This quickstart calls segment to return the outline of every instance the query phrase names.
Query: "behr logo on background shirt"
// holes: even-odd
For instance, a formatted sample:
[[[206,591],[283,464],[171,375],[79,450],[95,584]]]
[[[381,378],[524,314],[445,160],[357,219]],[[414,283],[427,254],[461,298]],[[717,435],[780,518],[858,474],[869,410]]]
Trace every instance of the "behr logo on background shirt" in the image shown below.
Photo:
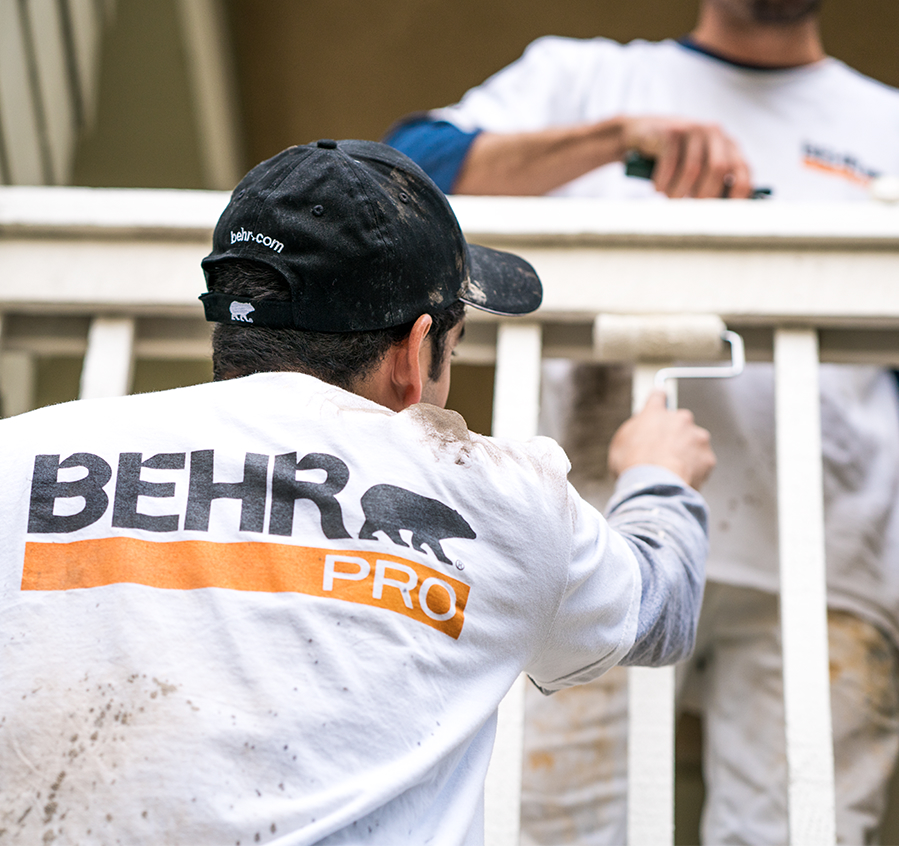
[[[233,321],[253,323],[253,319],[249,316],[256,308],[249,303],[235,302],[230,303],[230,314]]]
[[[874,179],[880,176],[880,172],[862,164],[852,153],[841,153],[827,147],[806,142],[802,146],[802,163],[805,167],[835,176],[843,178],[862,186],[866,186]]]

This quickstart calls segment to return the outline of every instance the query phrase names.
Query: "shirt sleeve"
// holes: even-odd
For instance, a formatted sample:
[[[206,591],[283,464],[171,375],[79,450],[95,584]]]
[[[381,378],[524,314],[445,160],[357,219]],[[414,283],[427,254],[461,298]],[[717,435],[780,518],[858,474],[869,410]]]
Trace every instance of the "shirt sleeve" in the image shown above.
[[[538,687],[546,693],[592,680],[619,662],[654,666],[676,662],[692,651],[702,598],[707,541],[707,508],[701,497],[672,472],[652,465],[630,468],[620,478],[608,511],[608,521],[571,490],[574,526],[569,580],[543,650],[526,670]]]
[[[605,66],[608,53],[620,49],[620,45],[605,39],[584,40],[546,36],[531,43],[520,58],[466,93],[458,103],[440,109],[408,115],[389,128],[383,141],[411,157],[446,194],[451,192],[473,141],[482,132],[514,133],[540,130],[548,127],[576,124],[583,120],[583,102]]]
[[[660,476],[658,468],[646,467],[633,468],[623,475],[608,508],[608,522],[633,551],[640,569],[641,581],[640,608],[634,645],[620,662],[627,665],[659,666],[677,662],[688,657],[693,647],[704,587],[704,566],[708,551],[708,516],[706,503],[699,494],[673,473],[665,473],[666,478]]]
[[[444,193],[450,193],[474,139],[480,134],[480,130],[464,131],[447,121],[433,119],[425,115],[418,115],[402,120],[387,132],[384,142],[407,155],[425,171]]]

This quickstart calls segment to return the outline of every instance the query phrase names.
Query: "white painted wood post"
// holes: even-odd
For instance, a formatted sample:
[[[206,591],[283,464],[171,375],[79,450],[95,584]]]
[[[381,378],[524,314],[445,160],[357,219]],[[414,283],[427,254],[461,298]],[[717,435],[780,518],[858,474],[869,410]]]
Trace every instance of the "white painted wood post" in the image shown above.
[[[826,846],[835,842],[833,759],[828,658],[820,409],[818,377],[818,338],[816,330],[778,328],[775,333],[777,493],[778,499],[781,606],[790,843],[794,846]]]
[[[127,395],[130,389],[132,372],[135,329],[135,319],[98,317],[92,320],[89,331],[87,348],[82,369],[79,398],[86,399]]]
[[[536,436],[538,423],[541,356],[541,326],[537,323],[515,322],[498,325],[492,434],[498,437],[525,439]],[[521,776],[523,757],[524,699],[526,680],[522,674],[517,680],[499,706],[496,742],[487,775],[485,790],[485,842],[491,846],[518,846],[520,833]]]
[[[500,323],[497,329],[497,345],[492,434],[497,437],[525,440],[537,434],[539,407],[541,350],[541,327],[539,323]]]
[[[629,846],[669,846],[673,843],[674,827],[674,788],[675,672],[672,667],[628,667],[628,788],[627,839]],[[641,363],[634,366],[632,411],[640,411],[652,389],[655,374],[665,363]],[[671,403],[676,403],[676,380],[669,380],[666,385]]]

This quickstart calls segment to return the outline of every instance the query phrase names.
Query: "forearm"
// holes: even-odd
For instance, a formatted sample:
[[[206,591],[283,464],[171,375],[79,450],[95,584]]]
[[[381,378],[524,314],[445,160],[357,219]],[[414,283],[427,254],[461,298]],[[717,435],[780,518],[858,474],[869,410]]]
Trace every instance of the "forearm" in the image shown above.
[[[705,503],[695,491],[674,483],[637,487],[644,468],[636,468],[624,479],[625,485],[612,501],[608,516],[609,525],[623,536],[637,560],[641,575],[641,599],[635,643],[621,663],[633,665],[658,666],[685,659],[692,650],[702,597],[704,577],[704,563],[707,552],[707,515]]]
[[[453,193],[488,195],[542,195],[596,168],[622,159],[626,151],[624,144],[624,121],[620,118],[612,118],[603,122],[519,133],[501,133],[481,132],[473,142],[453,186]]]

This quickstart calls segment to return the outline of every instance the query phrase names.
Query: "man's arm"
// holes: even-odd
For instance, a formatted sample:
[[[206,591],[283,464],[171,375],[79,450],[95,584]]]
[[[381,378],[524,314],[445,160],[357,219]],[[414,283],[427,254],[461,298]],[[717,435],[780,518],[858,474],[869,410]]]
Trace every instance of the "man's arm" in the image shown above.
[[[570,488],[574,532],[565,594],[545,649],[527,669],[533,680],[546,692],[589,681],[617,663],[656,665],[672,663],[686,657],[693,648],[703,592],[704,564],[708,548],[706,503],[693,487],[705,479],[715,463],[707,432],[695,425],[689,412],[667,410],[662,392],[652,395],[645,408],[621,427],[614,440],[611,465],[620,476],[606,521]],[[618,638],[618,648],[609,651],[607,643]]]
[[[608,525],[622,538],[633,554],[640,571],[640,599],[634,644],[619,662],[626,665],[661,666],[684,660],[692,652],[704,588],[704,562],[707,552],[707,515],[704,502],[699,495],[659,476],[657,468],[644,466],[632,469],[625,474],[607,510]],[[683,530],[691,518],[696,529],[688,533]],[[655,471],[651,480],[649,470]]]
[[[502,133],[482,131],[463,132],[448,122],[421,118],[398,126],[385,140],[417,161],[449,193],[489,195],[542,195],[599,167],[622,160],[631,150],[656,160],[652,180],[658,190],[673,198],[749,197],[752,190],[749,168],[736,143],[717,126],[667,117],[618,116],[600,122],[517,133]]]
[[[652,180],[657,190],[673,198],[718,198],[722,197],[747,198],[752,191],[749,169],[736,144],[718,126],[665,117],[618,116],[596,123],[511,134],[483,132],[474,139],[453,186],[454,193],[471,194],[541,195],[599,167],[623,160],[628,152],[634,151],[656,160]]]
[[[674,485],[658,481],[648,486],[643,478],[652,467],[665,467],[696,490],[714,468],[715,459],[710,447],[708,432],[695,425],[692,414],[687,410],[666,411],[664,392],[657,391],[651,395],[643,410],[623,424],[612,440],[609,453],[609,468],[619,479],[619,485],[608,509],[608,524],[623,537],[637,559],[641,576],[641,599],[634,645],[620,663],[634,665],[658,666],[686,658],[692,649],[702,596],[703,574],[696,560],[705,558],[705,549],[698,550],[699,537],[687,535],[677,529],[688,514],[707,532],[705,507],[700,497],[693,496]]]

